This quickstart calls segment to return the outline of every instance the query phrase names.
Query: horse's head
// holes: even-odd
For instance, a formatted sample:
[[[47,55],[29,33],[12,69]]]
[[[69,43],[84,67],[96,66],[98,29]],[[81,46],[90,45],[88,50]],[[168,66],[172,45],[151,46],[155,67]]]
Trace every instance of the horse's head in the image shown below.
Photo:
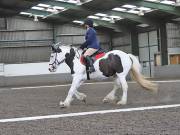
[[[59,42],[58,44],[52,45],[51,46],[51,51],[52,49],[51,53],[49,65],[49,71],[51,72],[55,72],[60,64],[64,62],[66,58],[65,56],[67,52],[67,49],[63,48],[63,46],[59,46]]]

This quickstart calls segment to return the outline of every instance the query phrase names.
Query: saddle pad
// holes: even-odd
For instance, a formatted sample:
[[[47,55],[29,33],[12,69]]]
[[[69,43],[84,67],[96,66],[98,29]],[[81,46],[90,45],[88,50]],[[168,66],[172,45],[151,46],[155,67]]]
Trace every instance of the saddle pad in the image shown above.
[[[94,62],[98,59],[104,56],[106,53],[102,52],[100,53],[99,53],[92,57],[92,58],[94,61]],[[83,55],[82,55],[80,59],[80,62],[84,65],[86,65],[86,61]]]

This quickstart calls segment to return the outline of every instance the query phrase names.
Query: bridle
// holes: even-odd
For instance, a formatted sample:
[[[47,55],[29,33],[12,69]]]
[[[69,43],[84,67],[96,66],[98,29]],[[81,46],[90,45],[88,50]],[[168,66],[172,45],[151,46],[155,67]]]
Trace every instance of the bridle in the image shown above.
[[[56,69],[56,66],[62,64],[66,60],[66,58],[63,59],[62,61],[58,61],[58,59],[57,59],[57,55],[59,53],[56,49],[54,49],[54,47],[52,45],[54,51],[52,52],[57,53],[55,54],[55,60],[53,62],[49,64],[52,67],[53,70]],[[77,59],[80,59],[80,53],[79,53],[79,49],[76,49],[76,52],[78,52],[76,53],[77,55],[75,55]],[[56,45],[61,43],[57,43]],[[71,46],[71,45],[70,45]],[[78,56],[77,56],[78,55]]]
[[[60,65],[61,64],[66,60],[64,58],[62,61],[58,61],[57,56],[58,51],[57,53],[56,51],[55,59],[52,64],[51,62],[49,65],[51,65],[54,70],[56,68],[54,64]]]
[[[79,59],[80,59],[80,55],[81,56],[79,52],[79,49],[76,49],[76,53],[77,51],[78,57],[76,54],[76,58]]]

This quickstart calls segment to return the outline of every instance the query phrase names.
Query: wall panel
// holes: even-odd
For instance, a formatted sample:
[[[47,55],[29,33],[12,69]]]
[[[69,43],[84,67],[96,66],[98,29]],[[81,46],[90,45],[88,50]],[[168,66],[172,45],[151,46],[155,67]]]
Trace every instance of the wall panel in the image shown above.
[[[12,18],[7,18],[7,29],[5,30],[1,30],[0,33],[0,63],[18,63],[35,62],[46,61],[50,58],[47,57],[50,53],[46,53],[50,50],[48,46],[52,44],[53,40],[53,32],[52,25],[44,22],[35,22],[29,19],[21,18],[23,17],[10,17]]]
[[[168,48],[175,48],[180,47],[180,24],[175,24],[169,23],[166,25],[167,31],[167,36],[168,44]]]
[[[113,37],[112,43],[113,47],[112,45],[113,50],[118,49],[116,50],[121,50],[127,53],[131,53],[132,52],[131,47],[131,43],[130,34],[128,33],[124,34],[123,35],[121,34],[115,34]]]
[[[82,27],[74,27],[74,25],[59,25],[57,26],[56,27],[56,38],[57,42],[62,42],[64,44],[68,44],[66,45],[72,44],[76,46],[80,46],[81,44],[85,42],[85,37],[86,29],[85,29]],[[108,50],[109,50],[110,39],[108,35],[108,34],[103,33],[99,31],[97,31],[97,35],[100,42],[102,48]]]

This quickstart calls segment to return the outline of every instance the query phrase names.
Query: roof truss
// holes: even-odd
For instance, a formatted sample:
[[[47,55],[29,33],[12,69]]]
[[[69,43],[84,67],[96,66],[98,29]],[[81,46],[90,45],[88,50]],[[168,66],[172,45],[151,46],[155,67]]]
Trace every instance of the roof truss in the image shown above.
[[[26,11],[32,13],[32,15],[36,15],[36,14],[45,16],[43,18],[50,18],[59,19],[63,21],[61,22],[71,22],[74,20],[81,20],[84,18],[88,17],[89,15],[93,16],[97,14],[98,13],[100,13],[112,16],[118,16],[122,18],[126,18],[135,22],[146,24],[150,25],[151,26],[159,27],[163,22],[162,20],[153,18],[154,19],[145,16],[143,15],[135,14],[122,11],[113,11],[111,6],[108,11],[101,10],[103,9],[97,7],[94,9],[93,10],[90,6],[89,8],[88,5],[94,4],[95,0],[88,1],[84,1],[88,3],[82,4],[78,4],[80,5],[60,1],[50,0],[52,1],[41,2],[45,4],[51,5],[51,7],[58,6],[58,7],[62,7],[66,8],[64,10],[60,10],[56,13],[53,13],[46,11],[31,9],[27,10],[29,11]],[[146,7],[154,9],[157,9],[167,13],[173,14],[179,16],[180,16],[180,8],[172,5],[170,5],[154,2],[143,0],[113,0],[110,2],[115,2],[117,6],[121,6],[120,7],[125,4],[129,4],[138,6],[142,7]],[[94,19],[95,22],[99,25],[113,29],[119,31],[124,31],[120,26],[115,23],[108,22],[107,20],[105,21],[101,19]],[[66,13],[67,10],[72,10],[72,9],[76,11],[80,11],[84,13],[86,13],[82,16],[67,16],[64,14],[62,13]],[[96,2],[103,2],[103,0],[96,0]],[[127,30],[128,30],[128,28],[124,28]],[[111,5],[114,6],[116,5]]]

